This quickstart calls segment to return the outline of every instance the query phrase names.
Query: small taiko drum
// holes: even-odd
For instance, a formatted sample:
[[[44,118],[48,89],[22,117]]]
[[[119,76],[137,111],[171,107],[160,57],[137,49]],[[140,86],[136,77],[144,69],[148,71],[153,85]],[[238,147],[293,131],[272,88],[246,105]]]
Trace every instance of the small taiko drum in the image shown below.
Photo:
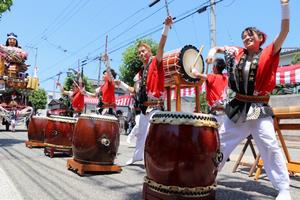
[[[146,175],[143,190],[143,195],[144,199],[151,199],[151,195],[159,199],[215,199],[215,181],[218,170],[218,166],[223,158],[222,153],[220,153],[220,144],[218,132],[218,125],[217,121],[212,115],[191,113],[175,112],[158,112],[152,116],[149,132],[145,144],[145,152],[144,156],[145,160]]]
[[[163,58],[163,62],[165,74],[165,86],[171,86],[175,84],[175,80],[174,76],[178,75],[186,81],[190,83],[194,83],[200,80],[197,78],[192,74],[192,69],[195,68],[199,73],[203,73],[204,67],[204,63],[202,55],[198,55],[199,51],[197,48],[192,45],[187,45],[182,48],[178,49],[168,52],[164,53]]]
[[[118,119],[114,116],[110,115],[82,114],[79,118],[75,128],[72,147],[73,151],[74,160],[80,163],[87,164],[109,165],[113,165],[116,155],[118,150],[120,137],[119,134],[119,124]]]
[[[44,146],[44,135],[46,124],[47,126],[48,118],[45,116],[32,116],[29,123],[28,128],[28,146],[26,143],[26,146],[34,147],[35,146]]]
[[[69,117],[61,116],[57,116],[51,115],[48,119],[48,121],[45,130],[45,137],[44,141],[45,145],[45,155],[50,155],[50,157],[53,157],[54,153],[57,152],[61,152],[66,153],[70,155],[72,155],[72,144],[73,134],[75,126],[77,119]]]

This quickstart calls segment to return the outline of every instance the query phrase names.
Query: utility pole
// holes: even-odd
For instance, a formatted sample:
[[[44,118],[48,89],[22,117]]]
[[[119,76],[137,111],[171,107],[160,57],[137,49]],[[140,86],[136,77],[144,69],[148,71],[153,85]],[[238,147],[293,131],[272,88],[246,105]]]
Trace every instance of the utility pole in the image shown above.
[[[100,54],[99,59],[99,65],[98,78],[98,85],[100,85],[101,73],[102,57],[102,54]]]
[[[38,47],[29,46],[25,46],[28,48],[36,50],[35,51],[34,67],[35,69],[34,70],[34,75],[38,75],[36,74],[35,74],[37,71],[37,61]]]
[[[210,5],[211,3],[210,10],[210,46],[211,48],[216,46],[216,21],[215,4],[215,0],[210,0]]]

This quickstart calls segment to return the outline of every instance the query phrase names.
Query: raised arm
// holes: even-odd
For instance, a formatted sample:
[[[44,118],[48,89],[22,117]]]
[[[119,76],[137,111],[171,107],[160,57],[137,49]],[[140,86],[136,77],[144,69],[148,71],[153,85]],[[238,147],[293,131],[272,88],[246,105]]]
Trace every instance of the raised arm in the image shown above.
[[[206,59],[206,63],[209,64],[213,63],[215,54],[218,53],[223,53],[225,52],[225,48],[223,47],[212,47],[209,51],[209,52]]]
[[[117,86],[124,91],[127,92],[131,93],[135,93],[134,87],[131,87],[122,81],[120,80],[115,80],[115,85]]]
[[[69,91],[65,91],[62,85],[58,82],[56,83],[57,87],[59,87],[60,90],[63,95],[69,95]]]
[[[281,13],[282,17],[281,22],[281,29],[279,35],[275,38],[274,43],[274,47],[273,54],[276,54],[280,49],[282,45],[286,38],[289,31],[289,21],[290,23],[289,16],[289,0],[280,0],[281,4]]]
[[[156,57],[158,64],[162,61],[164,50],[165,44],[167,39],[167,35],[171,25],[172,25],[173,21],[172,22],[172,18],[171,16],[167,16],[164,23],[164,26],[161,38],[159,43],[158,48],[156,55]]]

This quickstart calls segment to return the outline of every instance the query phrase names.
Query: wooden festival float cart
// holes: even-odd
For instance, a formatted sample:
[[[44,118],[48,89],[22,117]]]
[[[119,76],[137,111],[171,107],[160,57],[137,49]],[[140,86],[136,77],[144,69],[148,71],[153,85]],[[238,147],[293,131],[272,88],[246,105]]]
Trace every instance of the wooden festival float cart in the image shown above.
[[[30,77],[26,72],[29,66],[25,64],[24,56],[20,56],[26,54],[26,52],[19,48],[0,45],[0,110],[0,117],[2,120],[2,124],[5,125],[5,129],[9,130],[11,123],[15,123],[17,125],[23,122],[28,126],[29,120],[33,113],[33,108],[29,105],[28,98],[29,94],[34,90],[38,88],[38,77]]]

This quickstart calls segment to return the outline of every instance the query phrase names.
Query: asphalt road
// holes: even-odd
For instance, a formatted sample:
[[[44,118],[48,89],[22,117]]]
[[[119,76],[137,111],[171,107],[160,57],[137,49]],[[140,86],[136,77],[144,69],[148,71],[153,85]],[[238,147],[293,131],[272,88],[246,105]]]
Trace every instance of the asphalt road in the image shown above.
[[[102,174],[86,174],[82,177],[67,169],[66,164],[68,157],[59,156],[54,158],[49,158],[44,155],[43,149],[30,149],[26,147],[24,143],[27,139],[27,133],[24,127],[19,127],[16,133],[0,131],[0,200],[35,200],[39,199],[44,200],[88,200],[141,200],[143,179],[145,172],[143,161],[131,166],[123,166],[127,160],[131,158],[134,148],[126,144],[126,135],[121,135],[119,152],[115,163],[122,166],[122,172],[118,173]],[[251,199],[256,200],[275,199],[277,192],[272,186],[265,174],[263,173],[258,181],[254,181],[253,177],[248,177],[249,168],[241,166],[236,173],[232,173],[233,166],[242,146],[241,144],[234,152],[231,156],[231,161],[226,164],[223,170],[219,174],[217,180],[218,185],[216,195],[216,200],[242,200]],[[300,176],[291,177],[291,193],[294,200],[300,199]],[[300,144],[292,143],[290,151],[292,156],[299,161],[300,159]],[[244,156],[244,160],[251,162],[253,158],[249,152]]]

